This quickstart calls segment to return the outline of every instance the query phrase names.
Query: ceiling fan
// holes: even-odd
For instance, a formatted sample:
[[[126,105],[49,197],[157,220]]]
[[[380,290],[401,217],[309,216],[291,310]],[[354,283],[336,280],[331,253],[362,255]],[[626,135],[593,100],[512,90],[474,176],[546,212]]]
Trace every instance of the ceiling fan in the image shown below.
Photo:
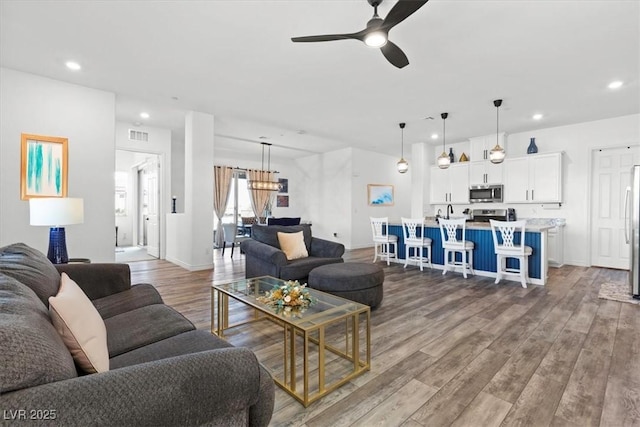
[[[384,20],[378,16],[377,11],[378,6],[382,3],[382,0],[367,0],[370,5],[374,8],[374,15],[367,23],[367,27],[359,32],[345,34],[323,35],[314,36],[294,37],[290,40],[294,42],[318,42],[351,39],[360,40],[370,47],[379,48],[387,60],[396,67],[402,68],[409,64],[408,58],[398,46],[388,40],[388,32],[395,26],[404,20],[424,5],[429,0],[399,0],[392,8]]]

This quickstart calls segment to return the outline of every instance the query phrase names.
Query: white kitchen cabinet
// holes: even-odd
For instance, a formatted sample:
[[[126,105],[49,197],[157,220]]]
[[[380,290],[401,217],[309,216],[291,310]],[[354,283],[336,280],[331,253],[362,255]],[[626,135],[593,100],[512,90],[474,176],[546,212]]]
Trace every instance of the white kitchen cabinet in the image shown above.
[[[495,184],[503,184],[503,164],[494,164],[489,161],[479,161],[477,162],[470,162],[469,169],[469,185]]]
[[[489,161],[489,156],[491,149],[495,147],[496,143],[496,134],[488,135],[487,136],[475,137],[469,139],[470,145],[470,154],[469,159],[471,162],[482,161]],[[503,132],[498,134],[498,142],[501,147],[506,148],[506,134]]]
[[[430,176],[431,180],[430,187],[430,204],[464,204],[469,203],[469,165],[466,161],[462,163],[453,164],[446,169],[441,169],[436,166],[431,166]]]
[[[547,154],[532,155],[520,158],[509,158],[504,161],[504,203],[562,203],[562,153],[551,153]]]

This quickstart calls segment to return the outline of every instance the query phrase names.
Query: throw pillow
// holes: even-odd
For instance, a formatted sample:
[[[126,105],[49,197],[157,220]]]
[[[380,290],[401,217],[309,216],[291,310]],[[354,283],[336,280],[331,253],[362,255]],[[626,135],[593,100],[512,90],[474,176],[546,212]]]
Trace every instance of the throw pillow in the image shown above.
[[[51,319],[54,326],[72,355],[75,362],[81,369],[88,373],[104,372],[109,370],[109,356],[108,352],[106,328],[103,320],[89,299],[79,287],[66,273],[62,273],[60,288],[58,294],[49,298],[49,307]]]
[[[278,232],[277,234],[280,247],[285,254],[288,260],[291,260],[308,257],[308,252],[305,245],[303,231],[293,233],[288,233]]]

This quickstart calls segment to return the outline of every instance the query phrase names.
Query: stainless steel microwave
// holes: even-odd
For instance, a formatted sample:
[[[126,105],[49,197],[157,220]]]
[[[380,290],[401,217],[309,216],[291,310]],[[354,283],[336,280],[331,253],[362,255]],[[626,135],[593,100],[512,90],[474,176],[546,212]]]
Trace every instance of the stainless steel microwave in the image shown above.
[[[503,185],[475,185],[470,187],[469,194],[469,199],[471,203],[498,203],[503,202]]]

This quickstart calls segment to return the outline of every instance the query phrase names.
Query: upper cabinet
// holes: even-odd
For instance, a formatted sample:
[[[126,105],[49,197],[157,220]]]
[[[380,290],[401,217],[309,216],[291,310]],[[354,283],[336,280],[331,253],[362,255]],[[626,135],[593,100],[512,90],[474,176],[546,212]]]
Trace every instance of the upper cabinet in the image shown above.
[[[502,184],[503,180],[503,168],[502,164],[494,164],[490,162],[489,157],[490,151],[496,144],[496,134],[486,136],[470,138],[470,162],[469,185],[497,184]],[[506,133],[498,133],[498,142],[504,149],[506,142]]]
[[[562,203],[562,153],[551,153],[547,154],[531,155],[519,158],[507,158],[504,162],[504,203]]]
[[[430,193],[430,204],[465,204],[469,203],[469,162],[463,162],[450,165],[447,169],[441,169],[436,166],[431,166],[430,176],[431,180]]]
[[[491,150],[496,144],[496,133],[491,135],[471,138],[469,139],[470,145],[470,156],[469,160],[472,162],[479,161],[489,161],[489,154]],[[498,142],[500,146],[506,149],[506,133],[503,132],[498,134]]]

